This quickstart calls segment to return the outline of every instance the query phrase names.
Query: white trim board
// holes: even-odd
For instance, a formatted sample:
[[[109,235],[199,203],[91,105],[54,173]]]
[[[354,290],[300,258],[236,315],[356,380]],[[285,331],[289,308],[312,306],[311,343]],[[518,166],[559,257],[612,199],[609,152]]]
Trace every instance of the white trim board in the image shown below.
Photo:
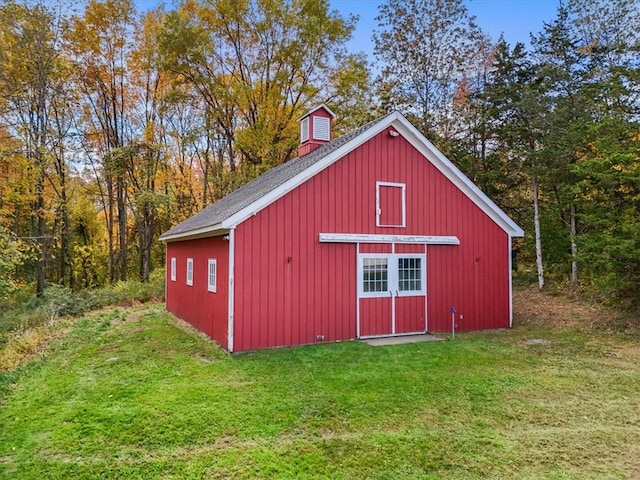
[[[376,184],[376,227],[391,227],[398,228],[396,227],[405,228],[406,226],[406,184],[404,183],[377,181]],[[402,219],[400,225],[384,224],[381,222],[382,212],[382,200],[381,187],[388,187],[401,189],[401,215]]]
[[[228,342],[227,349],[231,354],[234,350],[234,283],[235,261],[235,229],[231,229],[229,232],[228,269],[228,313],[227,338]]]
[[[335,119],[336,117],[335,113],[331,110],[324,104],[322,104],[318,106],[305,113],[305,114],[298,118],[298,122],[304,118],[309,116],[315,112],[321,109],[323,109],[328,112],[331,116],[331,117]]]
[[[460,240],[455,236],[432,236],[377,234],[357,234],[335,233],[319,233],[319,241],[322,243],[389,243],[418,244],[443,245],[460,245]]]

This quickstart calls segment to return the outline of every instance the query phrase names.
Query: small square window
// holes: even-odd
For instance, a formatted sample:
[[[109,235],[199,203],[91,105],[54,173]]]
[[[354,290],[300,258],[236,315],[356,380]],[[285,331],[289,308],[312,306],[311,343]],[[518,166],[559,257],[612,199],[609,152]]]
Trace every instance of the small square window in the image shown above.
[[[191,258],[187,258],[186,282],[187,286],[193,286],[193,259]]]
[[[176,281],[177,274],[176,269],[177,271],[177,265],[176,258],[172,256],[171,260],[170,271],[170,275],[171,281]]]
[[[208,291],[216,293],[217,275],[217,263],[216,259],[208,259]]]

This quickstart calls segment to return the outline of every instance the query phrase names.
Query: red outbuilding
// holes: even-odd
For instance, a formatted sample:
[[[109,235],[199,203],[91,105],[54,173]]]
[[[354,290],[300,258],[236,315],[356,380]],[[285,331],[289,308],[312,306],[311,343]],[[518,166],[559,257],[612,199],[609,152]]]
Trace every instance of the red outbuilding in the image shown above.
[[[166,309],[201,330],[230,352],[375,337],[451,331],[453,309],[458,330],[473,330],[510,327],[512,315],[511,286],[511,238],[524,235],[521,229],[400,114],[396,111],[332,141],[331,137],[332,112],[322,105],[301,118],[300,157],[272,169],[160,236],[167,244]]]

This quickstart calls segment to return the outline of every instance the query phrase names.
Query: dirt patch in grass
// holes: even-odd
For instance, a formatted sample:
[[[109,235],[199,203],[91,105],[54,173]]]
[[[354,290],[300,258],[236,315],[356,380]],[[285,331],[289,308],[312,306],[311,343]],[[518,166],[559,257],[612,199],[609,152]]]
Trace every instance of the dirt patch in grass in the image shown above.
[[[581,332],[616,332],[640,335],[640,316],[624,310],[616,310],[608,306],[586,301],[584,299],[563,295],[541,292],[536,287],[529,288],[515,289],[513,293],[514,315],[514,325],[542,325],[554,328],[562,328],[575,330]]]

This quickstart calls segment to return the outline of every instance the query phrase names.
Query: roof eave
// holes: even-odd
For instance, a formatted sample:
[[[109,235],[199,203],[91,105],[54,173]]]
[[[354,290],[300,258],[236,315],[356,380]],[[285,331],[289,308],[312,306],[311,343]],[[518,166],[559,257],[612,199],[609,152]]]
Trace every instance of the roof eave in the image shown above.
[[[216,225],[205,227],[198,229],[172,234],[164,234],[159,237],[159,241],[170,243],[176,241],[190,240],[223,235],[229,233],[230,228],[225,228],[220,224],[216,224]]]

